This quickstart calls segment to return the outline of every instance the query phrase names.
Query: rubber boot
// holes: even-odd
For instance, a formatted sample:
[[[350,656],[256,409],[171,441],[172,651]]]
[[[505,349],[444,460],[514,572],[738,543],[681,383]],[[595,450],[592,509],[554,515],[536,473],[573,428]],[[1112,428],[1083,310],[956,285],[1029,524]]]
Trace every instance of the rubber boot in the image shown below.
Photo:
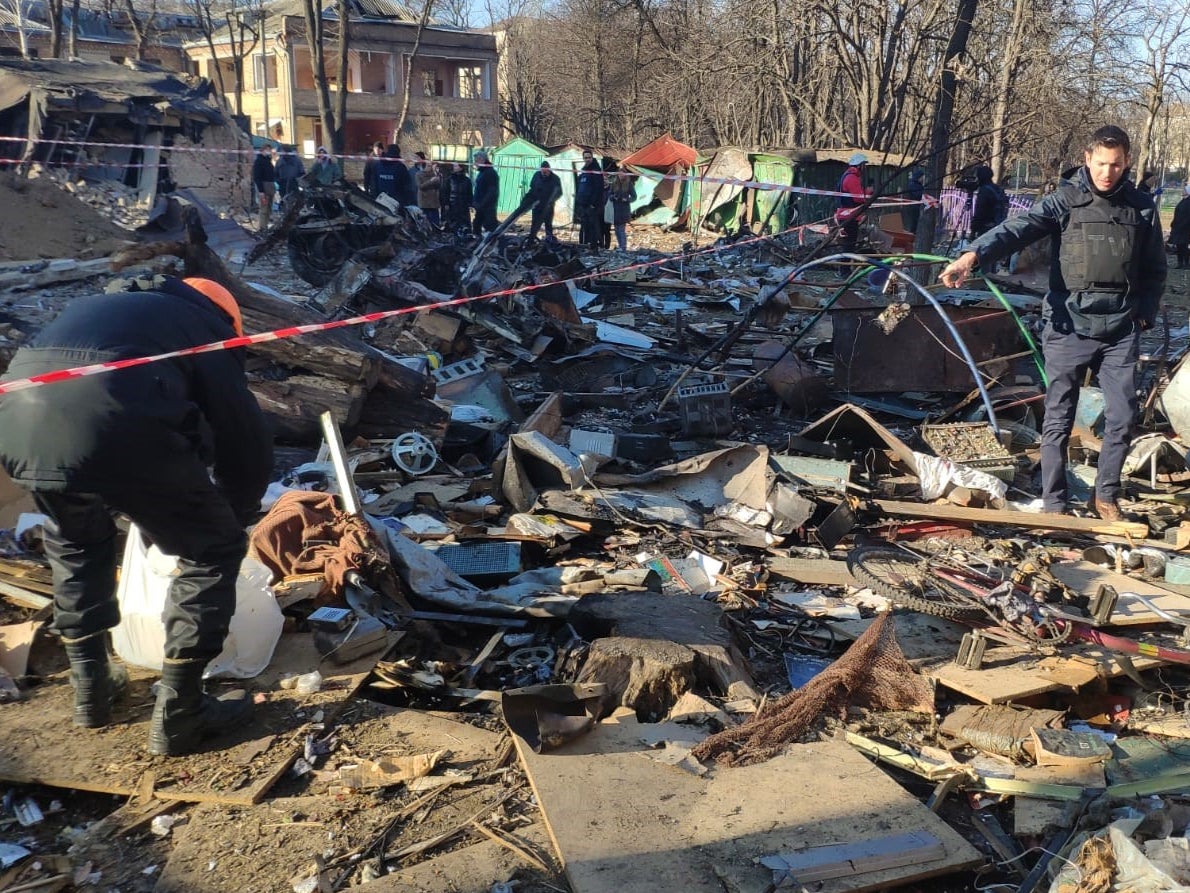
[[[217,698],[205,693],[202,676],[208,661],[204,659],[174,660],[167,658],[164,663],[156,702],[150,724],[148,750],[153,755],[172,756],[192,753],[200,749],[204,741],[221,733],[238,729],[249,720],[252,710],[252,702],[243,690],[234,691]]]
[[[127,690],[128,674],[124,667],[113,660],[110,654],[110,633],[106,631],[77,639],[63,639],[71,669],[70,682],[74,689],[73,725],[87,728],[98,728],[110,724],[112,704]]]

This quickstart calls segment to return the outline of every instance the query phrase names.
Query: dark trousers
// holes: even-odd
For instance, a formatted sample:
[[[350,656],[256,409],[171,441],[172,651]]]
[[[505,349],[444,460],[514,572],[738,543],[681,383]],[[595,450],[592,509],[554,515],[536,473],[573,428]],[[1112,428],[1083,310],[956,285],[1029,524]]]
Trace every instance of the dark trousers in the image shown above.
[[[577,210],[580,226],[580,244],[592,248],[600,248],[602,241],[602,207],[598,205],[584,205]]]
[[[492,232],[497,228],[498,224],[495,206],[484,208],[477,208],[474,220],[474,235],[480,235],[484,232]]]
[[[847,253],[854,252],[857,248],[859,232],[860,220],[854,216],[840,223],[841,227],[838,242],[838,248],[840,253]]]
[[[449,221],[452,228],[456,231],[471,231],[472,223],[469,206],[456,207],[452,205],[449,212]]]
[[[1042,340],[1048,385],[1044,405],[1045,410],[1041,439],[1042,495],[1046,511],[1061,511],[1067,504],[1066,466],[1068,447],[1077,407],[1081,383],[1088,369],[1097,373],[1099,386],[1103,393],[1105,424],[1096,477],[1096,493],[1102,501],[1116,501],[1121,493],[1121,471],[1128,449],[1137,409],[1135,374],[1139,345],[1139,331],[1135,330],[1109,341],[1058,333],[1047,322]]]
[[[1179,243],[1175,245],[1176,251],[1177,265],[1180,270],[1190,265],[1190,243]]]
[[[193,465],[182,477],[156,481],[147,473],[144,485],[104,494],[49,491],[33,491],[38,508],[50,518],[45,525],[45,548],[53,575],[55,628],[64,638],[80,638],[113,628],[120,620],[116,594],[116,527],[111,513],[122,512],[139,526],[149,540],[164,552],[178,556],[180,573],[171,581],[165,612],[165,658],[211,660],[221,652],[235,608],[237,578],[246,547],[245,532],[222,493],[207,477],[206,469],[194,458]],[[179,463],[176,459],[169,464],[176,470]]]
[[[554,204],[549,204],[544,207],[540,205],[534,207],[532,211],[531,222],[529,238],[536,238],[538,232],[544,224],[544,229],[546,237],[552,239],[554,235],[553,230]]]

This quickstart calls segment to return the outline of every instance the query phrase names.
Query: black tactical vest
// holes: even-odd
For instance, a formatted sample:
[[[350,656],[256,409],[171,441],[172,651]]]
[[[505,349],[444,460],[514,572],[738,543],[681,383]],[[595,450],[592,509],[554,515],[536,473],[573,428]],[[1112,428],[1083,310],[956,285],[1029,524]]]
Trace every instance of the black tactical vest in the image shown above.
[[[1151,224],[1148,214],[1130,205],[1113,204],[1109,199],[1093,192],[1067,187],[1070,191],[1069,220],[1062,233],[1059,259],[1063,279],[1069,291],[1066,306],[1077,334],[1097,338],[1113,338],[1128,331],[1132,325],[1133,308],[1130,301],[1138,254],[1148,237]]]

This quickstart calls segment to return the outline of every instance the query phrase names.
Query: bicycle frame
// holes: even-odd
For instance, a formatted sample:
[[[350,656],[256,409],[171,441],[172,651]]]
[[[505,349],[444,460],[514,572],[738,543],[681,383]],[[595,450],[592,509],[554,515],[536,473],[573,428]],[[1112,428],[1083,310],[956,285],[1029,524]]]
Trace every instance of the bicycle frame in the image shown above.
[[[1156,644],[1139,642],[1130,638],[1107,633],[1085,622],[1072,619],[1050,609],[1044,604],[1038,603],[1036,607],[1039,614],[1070,639],[1097,645],[1117,653],[1144,656],[1175,663],[1190,664],[1190,650],[1183,648],[1172,648]],[[975,578],[985,585],[991,584],[993,588],[1001,582],[974,571],[957,572],[949,568],[931,568],[931,572],[984,600],[992,591],[976,584],[971,578]],[[988,625],[1002,631],[1012,632],[1010,627],[989,623]],[[1028,590],[1015,585],[1014,590],[1027,595]]]

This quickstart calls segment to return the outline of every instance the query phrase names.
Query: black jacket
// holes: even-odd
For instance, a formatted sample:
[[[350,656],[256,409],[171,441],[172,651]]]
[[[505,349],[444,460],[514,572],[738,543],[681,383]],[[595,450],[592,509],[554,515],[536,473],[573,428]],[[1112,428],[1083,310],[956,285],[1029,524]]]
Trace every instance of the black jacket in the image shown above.
[[[449,188],[449,204],[452,209],[468,209],[472,203],[472,187],[471,180],[465,172],[459,171],[451,174],[447,181]]]
[[[1190,195],[1181,200],[1175,208],[1170,228],[1169,235],[1170,242],[1175,245],[1185,245],[1190,244]]]
[[[417,196],[412,177],[407,167],[397,157],[385,155],[379,162],[375,179],[378,192],[392,196],[401,206],[417,206]]]
[[[273,184],[276,180],[276,172],[272,158],[262,153],[258,153],[254,160],[252,170],[252,178],[254,186],[258,191],[264,191],[265,184]]]
[[[14,480],[30,489],[93,492],[106,495],[168,479],[170,467],[192,466],[194,455],[213,467],[219,484],[236,511],[257,507],[271,475],[273,456],[271,436],[245,378],[242,348],[171,359],[18,391],[0,397],[0,462]],[[154,355],[236,337],[228,318],[204,296],[177,280],[168,280],[160,291],[103,294],[76,300],[14,357],[3,380],[15,380],[62,369],[121,359]]]
[[[305,172],[304,163],[295,153],[283,153],[275,164],[275,172],[282,194],[286,194],[294,188],[296,182]]]
[[[986,267],[1047,236],[1053,239],[1049,287],[1043,307],[1043,316],[1069,325],[1065,305],[1071,293],[1063,273],[1061,258],[1062,237],[1070,221],[1071,209],[1076,203],[1088,201],[1094,192],[1086,168],[1080,167],[1053,192],[1040,200],[1027,212],[1010,218],[986,233],[968,247],[976,253],[981,266]],[[1114,206],[1135,208],[1148,224],[1128,270],[1128,303],[1133,309],[1133,317],[1153,324],[1167,277],[1167,261],[1161,230],[1152,197],[1141,192],[1125,177],[1106,198]]]
[[[584,165],[577,178],[576,193],[576,207],[594,207],[602,204],[604,196],[604,180],[602,168],[598,162],[593,159]]]
[[[539,171],[531,177],[529,188],[521,202],[521,208],[525,209],[536,208],[543,210],[547,207],[551,208],[562,195],[562,186],[560,178],[556,174],[544,175]]]
[[[499,176],[493,166],[480,166],[476,177],[473,200],[477,213],[489,210],[495,211],[498,204],[499,192]]]
[[[380,157],[372,155],[365,162],[363,170],[363,182],[364,190],[371,196],[375,197],[381,191],[377,180],[380,164]]]

